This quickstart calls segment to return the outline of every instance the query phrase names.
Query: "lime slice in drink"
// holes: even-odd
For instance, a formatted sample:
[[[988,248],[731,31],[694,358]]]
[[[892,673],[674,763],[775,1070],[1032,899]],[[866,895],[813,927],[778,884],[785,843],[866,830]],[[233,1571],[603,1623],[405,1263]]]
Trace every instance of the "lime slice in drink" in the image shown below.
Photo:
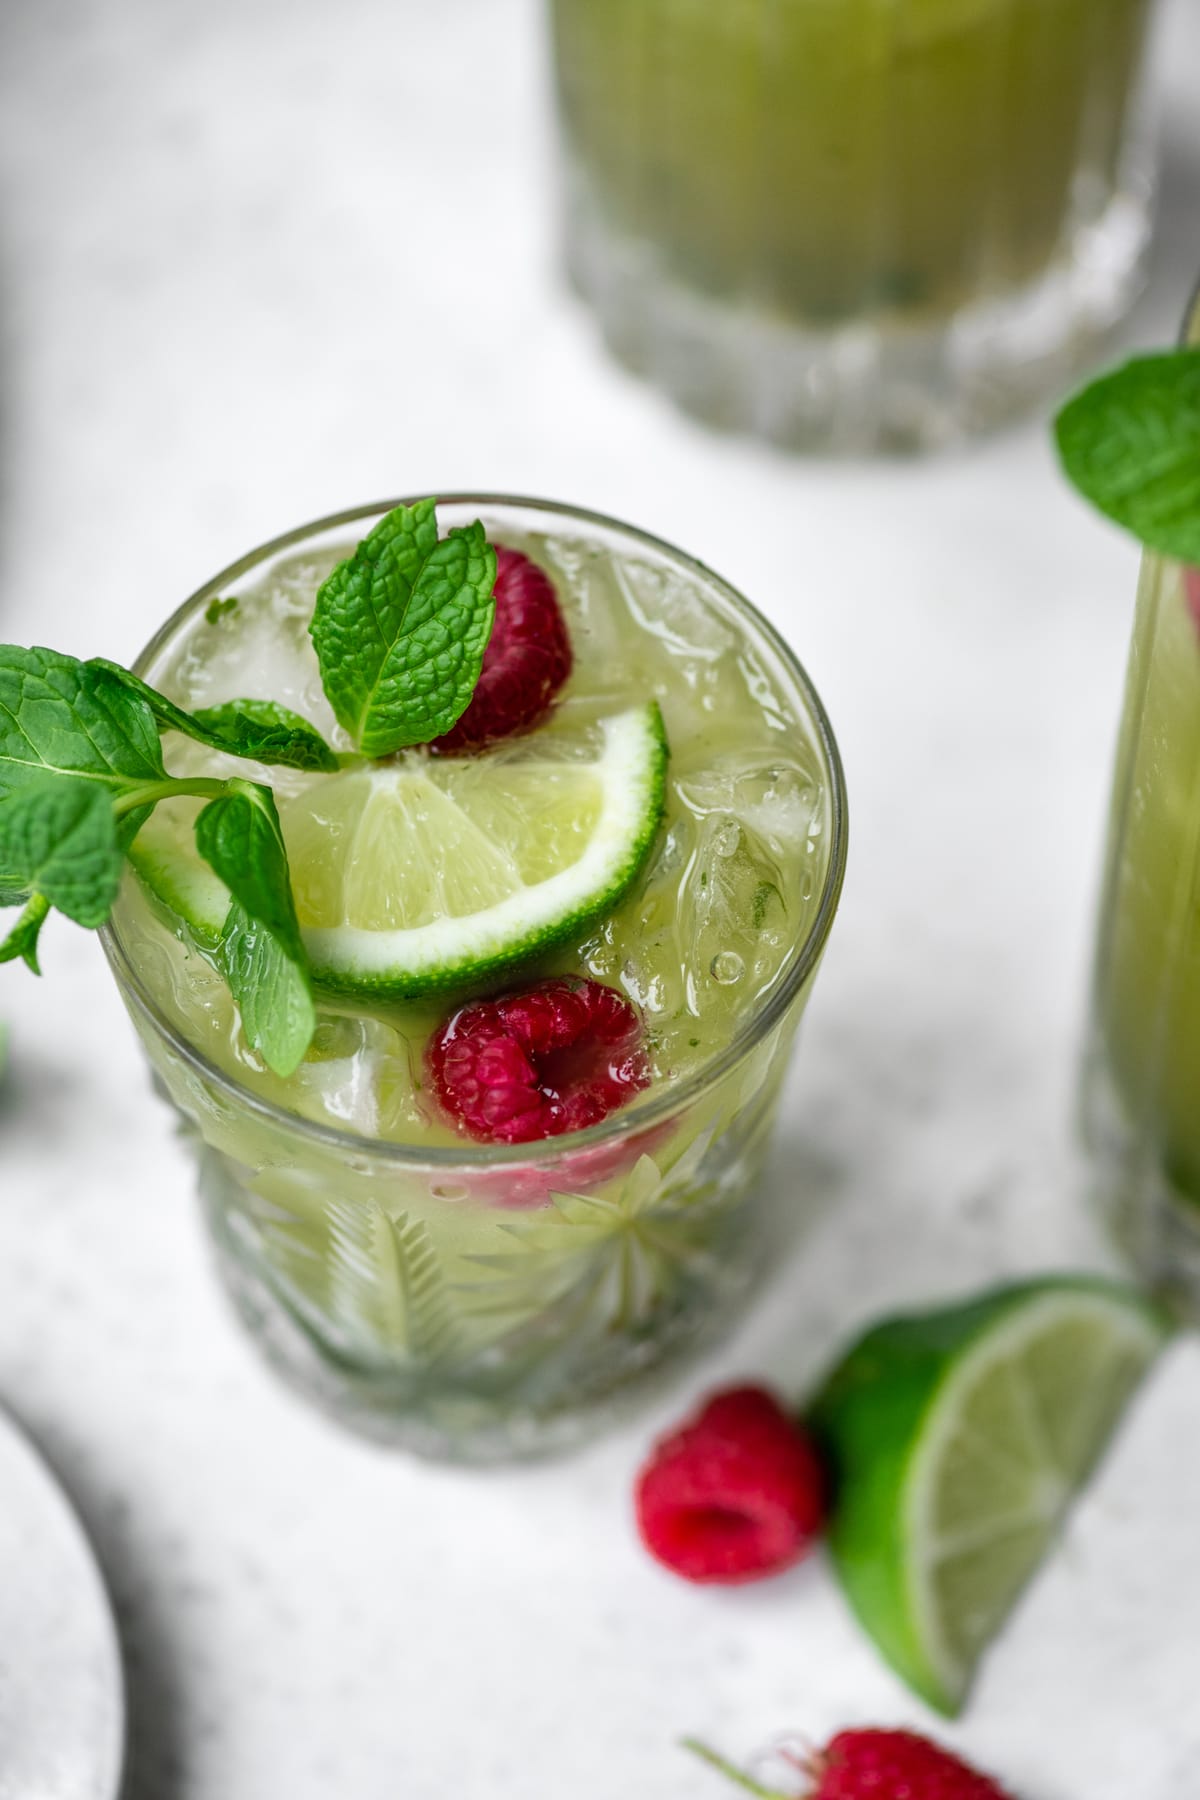
[[[1013,1286],[946,1310],[888,1320],[868,1332],[830,1375],[813,1408],[812,1421],[830,1455],[837,1498],[829,1536],[834,1563],[854,1611],[889,1663],[930,1704],[947,1715],[959,1711],[979,1657],[1053,1540],[1073,1494],[1092,1471],[1127,1400],[1163,1342],[1168,1325],[1148,1302],[1124,1285],[1097,1278],[1054,1277]]]
[[[474,757],[435,757],[420,751],[322,776],[293,778],[276,792],[300,921],[317,985],[334,992],[405,998],[481,981],[579,933],[621,899],[647,858],[663,815],[667,748],[659,707],[651,703],[606,717],[587,732],[551,728]],[[184,923],[202,948],[216,943],[228,909],[229,893],[197,856],[193,834],[195,802],[162,804],[139,834],[130,859],[154,899]]]

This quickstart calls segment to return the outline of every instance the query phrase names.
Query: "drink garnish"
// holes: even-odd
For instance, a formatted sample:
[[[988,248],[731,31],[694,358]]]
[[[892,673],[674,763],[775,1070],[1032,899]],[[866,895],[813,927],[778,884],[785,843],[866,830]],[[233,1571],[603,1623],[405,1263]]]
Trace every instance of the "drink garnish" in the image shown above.
[[[174,779],[164,765],[159,733],[177,731],[212,749],[256,763],[318,773],[360,768],[451,732],[475,693],[493,620],[496,554],[479,522],[438,535],[435,502],[430,499],[390,511],[319,588],[311,630],[326,696],[355,750],[338,754],[305,719],[268,698],[241,699],[189,713],[124,668],[100,659],[83,661],[49,650],[0,645],[0,906],[23,909],[0,947],[0,963],[21,958],[38,973],[38,934],[53,908],[89,929],[106,923],[116,899],[126,857],[160,801],[192,797],[206,802],[194,819],[194,850],[218,879],[207,888],[221,903],[204,948],[222,970],[239,1005],[247,1039],[274,1072],[286,1078],[301,1062],[316,1027],[309,956],[302,938],[275,796],[265,782],[203,775]]]
[[[433,748],[444,755],[476,750],[534,726],[545,714],[572,670],[571,644],[553,583],[538,565],[520,552],[498,547],[495,589],[495,620],[472,700],[450,732],[435,740]]]
[[[214,750],[267,764],[309,771],[332,772],[341,766],[339,757],[307,720],[279,703],[268,700],[241,699],[192,712],[185,711],[121,666],[95,658],[90,666],[106,669],[147,703],[161,730],[174,730]]]
[[[473,1138],[483,1142],[525,1143],[591,1127],[619,1108],[649,1083],[649,1064],[641,1043],[641,1020],[625,996],[595,981],[556,976],[494,999],[471,1001],[457,1011],[433,1036],[426,1055],[434,1090],[445,1113]]]
[[[578,729],[558,725],[514,747],[510,742],[471,755],[435,756],[414,749],[380,761],[356,760],[338,773],[279,792],[278,803],[310,968],[318,988],[369,1004],[470,991],[576,937],[613,911],[638,876],[654,846],[664,806],[667,752],[660,710],[652,700]],[[163,808],[141,830],[129,857],[147,892],[207,950],[218,940],[229,900],[197,856],[185,807]]]
[[[468,705],[478,680],[493,621],[496,556],[479,521],[439,539],[433,499],[391,510],[320,586],[310,628],[324,688],[338,721],[366,756],[377,758],[430,741],[451,729]]]
[[[1055,437],[1064,472],[1086,499],[1152,550],[1188,565],[1200,565],[1200,346],[1136,357],[1090,383],[1065,404],[1055,420]]]

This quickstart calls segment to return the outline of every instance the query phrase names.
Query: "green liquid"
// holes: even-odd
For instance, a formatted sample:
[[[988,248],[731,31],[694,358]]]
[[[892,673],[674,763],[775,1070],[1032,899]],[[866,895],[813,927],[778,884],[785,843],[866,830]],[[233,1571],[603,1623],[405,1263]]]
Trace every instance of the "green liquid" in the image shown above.
[[[779,1223],[756,1183],[786,1061],[813,972],[714,1080],[693,1084],[783,988],[841,876],[833,775],[817,724],[788,661],[696,571],[588,536],[500,527],[491,535],[535,556],[555,579],[572,636],[576,666],[546,731],[568,729],[653,696],[660,703],[671,747],[667,816],[650,862],[620,906],[582,939],[512,974],[503,986],[564,970],[601,979],[629,995],[642,1017],[654,1079],[600,1145],[564,1136],[508,1155],[469,1143],[431,1101],[423,1065],[429,1033],[470,993],[397,1008],[325,998],[316,1042],[295,1077],[279,1081],[246,1044],[226,987],[182,925],[170,922],[131,875],[114,916],[115,935],[150,1008],[116,958],[118,976],[156,1074],[190,1128],[222,1275],[245,1321],[268,1355],[304,1392],[365,1432],[438,1454],[484,1459],[568,1441],[656,1370],[715,1336],[741,1304],[777,1242]],[[186,611],[141,672],[187,706],[270,694],[336,739],[306,631],[318,582],[355,540],[326,532],[299,554],[285,554],[236,585],[237,609]],[[223,766],[209,751],[167,738],[167,765],[179,773]],[[301,778],[270,770],[277,786]]]
[[[1099,216],[1118,186],[1128,107],[1140,54],[1149,0],[551,0],[563,126],[574,178],[615,232],[650,246],[682,284],[817,325],[866,313],[935,314],[983,293],[1004,291],[1035,277],[1051,263],[1069,228]]]
[[[556,582],[574,645],[576,665],[545,732],[578,731],[597,719],[653,696],[661,706],[670,748],[666,818],[650,863],[616,911],[576,942],[491,983],[484,993],[556,972],[593,977],[627,994],[644,1020],[655,1090],[681,1080],[723,1051],[747,1016],[763,1003],[812,924],[828,860],[827,796],[810,726],[772,664],[738,626],[650,567],[594,555],[577,544],[542,539],[514,544],[535,556]],[[191,1044],[264,1097],[312,1119],[394,1142],[451,1144],[462,1140],[429,1102],[422,1064],[429,1035],[473,990],[409,1006],[330,998],[314,1050],[297,1076],[281,1082],[245,1044],[226,984],[172,919],[164,919],[131,877],[117,912],[117,927],[133,959],[153,964],[157,998]],[[263,582],[239,590],[239,607],[210,620],[197,614],[150,677],[183,706],[197,708],[248,693],[274,697],[306,716],[334,742],[339,735],[323,695],[306,627],[323,567],[306,558],[275,568]],[[166,755],[174,774],[229,773],[233,764],[199,745],[169,736]],[[329,922],[307,914],[306,892],[322,886],[297,862],[293,874],[301,926]],[[331,780],[274,769],[263,773],[281,794]],[[201,803],[172,801],[186,815]]]
[[[1097,970],[1098,1023],[1109,1071],[1133,1147],[1132,1162],[1153,1168],[1165,1182],[1200,1202],[1200,622],[1190,609],[1180,568],[1149,555],[1144,564],[1118,760],[1105,908]]]

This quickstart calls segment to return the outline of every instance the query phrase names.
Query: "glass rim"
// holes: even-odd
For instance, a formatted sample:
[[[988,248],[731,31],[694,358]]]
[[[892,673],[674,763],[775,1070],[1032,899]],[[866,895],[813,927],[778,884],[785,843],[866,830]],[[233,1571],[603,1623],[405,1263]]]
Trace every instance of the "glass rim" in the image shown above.
[[[829,786],[830,850],[819,902],[805,937],[761,1006],[754,1007],[723,1049],[678,1083],[666,1084],[658,1095],[583,1130],[524,1144],[421,1145],[368,1136],[304,1117],[253,1091],[213,1061],[167,1018],[134,966],[111,920],[100,929],[100,942],[118,985],[153,1029],[191,1070],[244,1108],[289,1133],[339,1152],[407,1165],[480,1168],[550,1161],[655,1125],[686,1107],[726,1076],[782,1020],[818,964],[828,938],[843,885],[847,853],[848,813],[843,764],[827,711],[804,667],[780,633],[748,599],[707,565],[658,536],[607,515],[566,502],[488,492],[454,492],[438,496],[437,505],[494,509],[519,508],[618,534],[666,558],[710,587],[757,631],[784,664],[799,691],[820,752]],[[375,517],[417,497],[406,497],[352,507],[317,519],[272,538],[219,571],[176,608],[140,652],[133,666],[139,674],[162,651],[186,617],[231,583],[278,554],[324,532]]]

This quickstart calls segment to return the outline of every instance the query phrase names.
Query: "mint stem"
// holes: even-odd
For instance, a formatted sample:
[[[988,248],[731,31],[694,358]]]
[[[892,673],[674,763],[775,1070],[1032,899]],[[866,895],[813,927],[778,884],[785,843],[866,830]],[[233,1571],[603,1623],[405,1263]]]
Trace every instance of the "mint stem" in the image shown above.
[[[683,1747],[691,1752],[745,1791],[757,1796],[762,1800],[790,1800],[790,1797],[781,1794],[776,1790],[768,1789],[737,1768],[701,1742],[689,1736],[681,1741]]]
[[[151,806],[164,799],[191,796],[209,798],[220,798],[230,791],[230,783],[217,778],[194,777],[143,783],[125,790],[114,802],[114,813],[118,817],[145,806]]]
[[[51,909],[50,904],[42,895],[34,893],[25,905],[15,925],[0,945],[0,964],[20,957],[35,975],[41,974],[38,958],[38,938],[42,927]]]

